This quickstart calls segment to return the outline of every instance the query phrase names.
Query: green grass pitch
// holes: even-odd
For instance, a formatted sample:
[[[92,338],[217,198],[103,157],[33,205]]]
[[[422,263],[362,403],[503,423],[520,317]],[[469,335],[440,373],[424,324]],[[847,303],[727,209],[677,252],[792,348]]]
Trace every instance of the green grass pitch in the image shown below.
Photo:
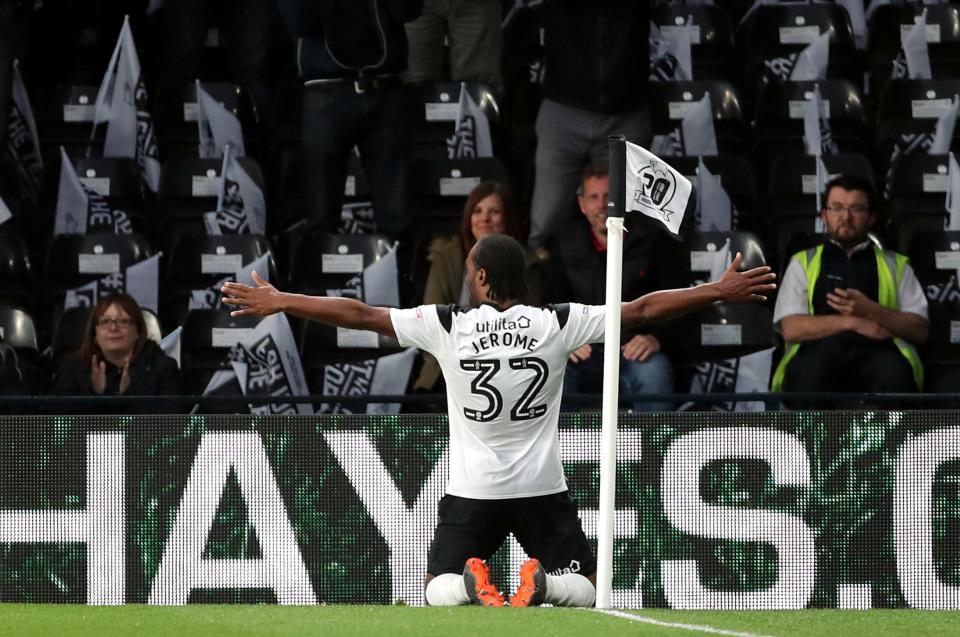
[[[156,607],[138,606],[102,607],[4,604],[0,606],[0,635],[13,637],[41,635],[78,637],[112,635],[199,637],[385,635],[392,637],[458,636],[479,634],[497,637],[518,634],[560,636],[600,635],[604,637],[657,635],[790,636],[840,635],[844,637],[892,635],[960,635],[960,613],[911,610],[840,611],[836,610],[772,611],[686,611],[654,610],[620,611],[615,615],[586,610],[545,608],[518,609],[454,608],[415,608],[392,606],[334,606],[298,607],[197,605],[182,607]]]

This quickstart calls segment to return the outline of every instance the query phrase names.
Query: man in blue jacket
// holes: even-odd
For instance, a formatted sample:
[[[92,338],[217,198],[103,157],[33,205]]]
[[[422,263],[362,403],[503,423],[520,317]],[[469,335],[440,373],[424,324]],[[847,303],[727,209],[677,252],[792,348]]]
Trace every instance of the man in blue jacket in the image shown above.
[[[279,9],[288,29],[297,39],[297,61],[300,77],[304,81],[303,116],[301,135],[305,175],[305,216],[311,229],[334,232],[340,215],[349,152],[357,145],[368,183],[379,232],[393,237],[405,227],[408,203],[407,182],[410,142],[406,108],[400,73],[407,67],[408,52],[404,24],[418,17],[422,10],[422,0],[278,0]]]

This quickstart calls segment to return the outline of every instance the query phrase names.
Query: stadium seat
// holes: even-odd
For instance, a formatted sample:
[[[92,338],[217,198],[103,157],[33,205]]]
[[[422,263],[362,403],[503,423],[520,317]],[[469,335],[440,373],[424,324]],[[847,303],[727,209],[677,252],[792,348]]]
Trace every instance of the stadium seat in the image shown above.
[[[758,6],[738,30],[737,40],[746,61],[746,88],[755,96],[761,84],[760,80],[765,63],[773,59],[786,57],[801,50],[822,34],[830,32],[830,51],[827,77],[859,81],[860,73],[852,28],[846,11],[839,5],[829,4],[785,3]]]
[[[352,278],[362,273],[365,268],[389,252],[391,246],[383,235],[332,235],[316,233],[307,233],[297,244],[292,259],[288,276],[289,285],[291,290],[308,294],[326,295],[328,290],[341,288]]]
[[[158,221],[161,227],[161,244],[164,251],[169,253],[181,235],[199,236],[206,233],[202,215],[215,210],[220,186],[220,177],[223,163],[221,159],[173,158],[163,163],[158,196]],[[259,166],[253,158],[245,157],[238,160],[240,164],[258,186],[264,189],[264,179]]]
[[[744,154],[748,151],[750,132],[745,120],[738,89],[728,80],[695,80],[686,82],[671,82],[660,85],[651,95],[651,121],[654,134],[668,134],[679,126],[684,113],[686,112],[685,105],[697,102],[706,94],[710,94],[718,149],[721,154]]]
[[[334,327],[311,321],[302,321],[298,331],[298,341],[300,357],[307,377],[319,368],[331,363],[354,362],[393,353],[401,349],[397,341],[375,333]]]
[[[767,199],[770,205],[770,214],[777,216],[815,216],[820,212],[816,207],[817,184],[816,157],[808,155],[779,156],[770,168],[767,180],[768,186]],[[847,174],[862,177],[875,184],[875,181],[870,163],[865,156],[857,154],[822,155],[822,160],[828,174],[825,181],[832,175]]]
[[[759,211],[758,179],[750,163],[744,156],[731,154],[707,156],[702,158],[708,170],[713,174],[719,176],[723,187],[735,208],[733,223],[734,229],[748,229],[756,222]],[[669,162],[672,167],[686,176],[696,187],[696,177],[700,157],[672,157]]]
[[[192,81],[183,85],[179,93],[159,101],[155,116],[158,143],[163,157],[168,158],[176,157],[193,158],[198,157],[199,138],[198,134],[196,84]],[[245,147],[250,137],[250,150],[253,150],[251,133],[253,129],[253,116],[240,86],[227,82],[202,82],[203,89],[225,108],[240,119],[244,132]]]
[[[879,5],[871,13],[868,30],[867,70],[870,74],[873,88],[878,92],[883,89],[891,74],[893,61],[901,50],[901,36],[904,31],[912,27],[923,11],[927,10],[928,51],[932,76],[936,78],[956,77],[960,67],[960,8],[950,3],[925,5],[920,3],[898,4]]]
[[[460,83],[447,82],[419,84],[411,87],[411,105],[410,109],[413,128],[413,156],[420,157],[447,158],[446,140],[454,134],[460,94]],[[486,116],[490,125],[492,138],[496,139],[495,129],[500,119],[500,108],[492,88],[482,83],[466,82],[466,89],[475,102]]]
[[[39,385],[42,366],[40,355],[38,333],[32,315],[22,308],[12,305],[2,304],[0,308],[0,342],[12,347],[17,352],[22,369],[29,367],[31,373],[36,377],[31,379]]]
[[[672,28],[689,26],[693,28],[691,39],[691,49],[693,72],[693,79],[721,79],[731,77],[735,65],[734,48],[734,26],[727,11],[716,5],[693,5],[674,4],[656,6],[652,11],[652,21],[666,36]]]
[[[879,97],[874,145],[885,156],[890,155],[885,149],[897,135],[907,133],[926,133],[934,130],[937,119],[950,104],[953,97],[960,94],[960,78],[949,79],[915,80],[905,79],[891,80]],[[954,129],[954,139],[960,136],[960,130]]]
[[[722,248],[729,239],[730,242],[730,256],[731,260],[739,251],[743,256],[742,268],[747,269],[767,265],[767,260],[763,246],[759,238],[753,233],[740,231],[722,232],[693,232],[686,236],[683,243],[683,252],[686,262],[680,267],[688,284],[693,284],[706,281],[713,266],[713,255]]]
[[[738,357],[775,346],[776,340],[773,330],[771,310],[763,305],[755,304],[716,304],[678,321],[670,339],[670,350],[674,355],[674,364],[680,365]]]
[[[32,310],[36,310],[37,283],[33,269],[31,255],[26,242],[21,235],[11,232],[0,232],[0,302],[12,302]]]
[[[411,177],[414,201],[413,208],[415,216],[419,218],[460,218],[466,196],[477,185],[484,181],[498,181],[502,183],[509,183],[509,175],[506,167],[500,159],[494,158],[463,159],[455,160],[422,158],[414,161]]]
[[[890,187],[890,196],[887,207],[891,234],[896,237],[896,245],[902,252],[911,248],[914,236],[924,231],[935,232],[942,231],[946,217],[945,201],[948,182],[948,156],[919,153],[909,156],[909,161],[901,161],[893,170]]]
[[[756,126],[759,151],[767,162],[779,154],[805,154],[803,114],[808,101],[812,98],[814,87],[818,85],[822,101],[827,104],[826,109],[833,139],[841,153],[868,153],[872,146],[872,139],[868,139],[865,108],[860,90],[852,81],[841,79],[813,82],[787,82],[767,85],[761,92],[758,103]]]
[[[91,141],[95,110],[95,104],[99,86],[94,84],[75,85],[61,84],[46,86],[38,92],[36,100],[32,104],[37,125],[42,154],[46,161],[57,156],[61,145],[65,147],[69,155],[77,157],[84,156],[92,141],[95,149],[101,149],[106,134],[105,127],[99,127]]]
[[[960,231],[935,230],[918,233],[913,238],[906,253],[910,258],[912,266],[917,273],[943,271],[952,272],[960,269]]]
[[[232,369],[227,358],[230,349],[248,330],[252,330],[259,321],[259,317],[232,317],[228,310],[191,310],[184,319],[181,346],[181,366],[186,392],[200,396],[215,371]]]
[[[164,295],[163,313],[164,325],[171,329],[181,324],[189,308],[191,291],[208,288],[227,277],[233,277],[237,271],[271,250],[269,241],[263,236],[251,235],[193,236],[183,235],[176,243],[167,262],[166,274],[163,285]],[[271,280],[277,280],[276,266],[271,260],[268,270],[259,274]]]

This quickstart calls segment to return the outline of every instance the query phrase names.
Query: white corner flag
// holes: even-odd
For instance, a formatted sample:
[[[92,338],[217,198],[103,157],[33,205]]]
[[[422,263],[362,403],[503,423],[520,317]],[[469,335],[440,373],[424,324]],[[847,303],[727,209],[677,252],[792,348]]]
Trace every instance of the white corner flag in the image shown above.
[[[197,116],[199,140],[199,158],[217,158],[223,156],[225,145],[230,145],[234,156],[239,157],[245,156],[244,140],[241,123],[237,117],[218,102],[203,88],[199,80],[195,80],[197,100]]]
[[[665,162],[640,146],[626,142],[626,162],[625,191],[626,211],[635,211],[658,221],[674,236],[678,236],[692,189],[691,183],[688,179]]]
[[[143,181],[151,191],[158,192],[160,169],[159,155],[152,118],[149,112],[149,101],[129,20],[126,15],[109,64],[100,86],[96,100],[94,128],[107,121],[107,129],[103,152],[103,157],[128,157],[135,158],[140,169]]]
[[[950,152],[949,157],[948,186],[945,201],[945,207],[948,213],[947,219],[945,223],[945,230],[960,230],[960,167],[954,154]]]

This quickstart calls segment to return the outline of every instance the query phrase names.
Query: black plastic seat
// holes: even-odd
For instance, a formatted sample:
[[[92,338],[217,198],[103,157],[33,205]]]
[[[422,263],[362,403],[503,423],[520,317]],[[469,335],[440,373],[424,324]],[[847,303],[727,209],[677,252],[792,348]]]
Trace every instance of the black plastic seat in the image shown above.
[[[775,346],[776,340],[772,323],[772,312],[767,306],[756,304],[716,304],[678,322],[674,338],[676,342],[671,351],[676,351],[676,361],[678,365],[738,357]]]
[[[63,145],[72,156],[81,156],[91,142],[91,131],[93,126],[96,98],[100,86],[93,84],[73,85],[69,84],[48,85],[38,93],[37,98],[32,104],[37,125],[42,153],[46,159],[56,157],[59,146]],[[101,146],[105,137],[105,127],[100,126],[96,132],[94,140],[96,146]]]
[[[695,80],[679,82],[670,82],[658,86],[651,96],[651,113],[652,127],[655,134],[668,134],[680,125],[683,116],[691,105],[701,100],[708,93],[710,97],[718,148],[720,154],[731,153],[745,153],[749,147],[748,141],[750,132],[745,120],[739,91],[734,84],[726,80]]]
[[[734,25],[728,13],[722,7],[714,5],[698,5],[690,6],[674,4],[657,6],[652,11],[652,21],[666,36],[671,28],[687,26],[692,27],[691,42],[691,51],[694,79],[719,79],[729,77],[734,66]]]
[[[960,61],[960,8],[953,4],[935,4],[927,6],[921,3],[883,4],[872,11],[868,27],[867,70],[875,79],[874,83],[880,90],[890,76],[892,63],[901,51],[901,35],[904,30],[912,27],[923,11],[927,11],[928,52],[933,79],[955,77]]]
[[[750,163],[744,156],[731,154],[702,157],[703,162],[711,173],[720,177],[722,186],[739,214],[733,221],[734,228],[749,227],[756,219],[759,207],[758,179]],[[669,162],[672,167],[686,176],[696,186],[696,175],[701,157],[671,157]]]
[[[38,333],[32,316],[22,308],[8,305],[0,305],[0,343],[10,347],[15,351],[17,359],[17,367],[21,373],[17,383],[17,391],[26,394],[39,394],[44,382],[43,365],[39,348]],[[1,393],[5,388],[0,388]]]
[[[474,187],[484,181],[509,182],[508,172],[504,163],[497,158],[457,159],[422,159],[414,161],[411,176],[411,188],[414,199],[414,209],[418,217],[461,217],[465,198]]]
[[[199,140],[198,135],[196,85],[193,81],[183,84],[179,93],[159,101],[155,114],[158,142],[165,157],[197,157]],[[253,117],[242,89],[239,85],[226,82],[202,82],[202,88],[227,110],[238,118],[244,131],[250,131],[253,127]],[[245,146],[247,142],[245,134]]]
[[[454,132],[461,87],[460,83],[450,82],[420,84],[410,87],[410,109],[413,128],[413,150],[415,156],[441,158],[447,157],[446,141]],[[486,116],[490,125],[492,137],[496,137],[494,132],[500,118],[500,108],[493,89],[486,84],[475,82],[466,82],[466,89],[472,98]]]
[[[302,238],[296,246],[290,266],[288,278],[291,290],[309,294],[326,295],[328,290],[341,288],[352,278],[362,274],[362,270],[389,252],[391,246],[385,236],[379,235],[334,235],[310,233]]]
[[[227,358],[230,348],[259,323],[259,317],[234,317],[226,310],[191,310],[184,320],[181,341],[181,367],[187,392],[201,395],[215,371],[232,369]]]
[[[927,80],[907,79],[890,80],[881,94],[877,108],[877,122],[874,144],[882,153],[897,135],[908,133],[926,133],[934,130],[938,118],[949,105],[954,96],[960,95],[960,78]],[[954,129],[954,140],[960,135],[960,131]]]
[[[890,196],[887,207],[891,233],[897,237],[896,246],[903,251],[909,249],[915,235],[925,232],[937,232],[942,230],[947,216],[945,202],[948,179],[949,156],[945,155],[933,155],[920,153],[909,156],[906,160],[899,162],[893,171],[890,187]]]
[[[13,302],[35,310],[36,306],[37,283],[33,268],[31,255],[27,244],[21,235],[12,232],[8,233],[0,232],[0,299]]]
[[[729,239],[730,245],[729,253],[731,260],[739,251],[743,256],[742,269],[748,269],[768,264],[763,245],[758,236],[749,232],[736,231],[724,232],[711,231],[690,233],[685,238],[683,244],[684,253],[687,257],[682,269],[690,283],[707,281],[712,265],[712,255],[723,248]]]

